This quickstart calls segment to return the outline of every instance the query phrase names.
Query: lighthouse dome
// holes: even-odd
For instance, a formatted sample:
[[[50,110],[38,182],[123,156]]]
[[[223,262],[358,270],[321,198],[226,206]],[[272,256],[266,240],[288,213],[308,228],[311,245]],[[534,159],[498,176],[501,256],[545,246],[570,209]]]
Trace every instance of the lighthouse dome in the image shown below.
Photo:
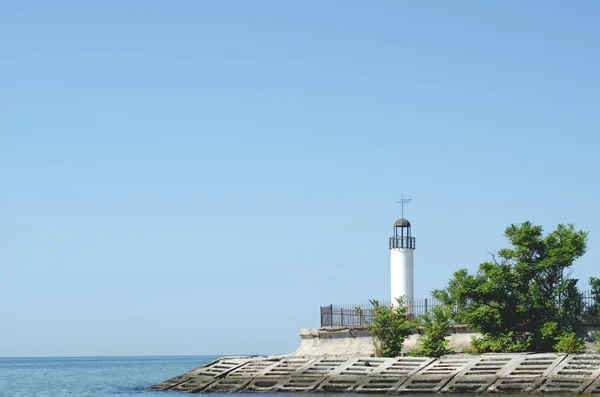
[[[409,227],[411,226],[409,221],[406,219],[403,218],[399,219],[395,222],[394,227]]]

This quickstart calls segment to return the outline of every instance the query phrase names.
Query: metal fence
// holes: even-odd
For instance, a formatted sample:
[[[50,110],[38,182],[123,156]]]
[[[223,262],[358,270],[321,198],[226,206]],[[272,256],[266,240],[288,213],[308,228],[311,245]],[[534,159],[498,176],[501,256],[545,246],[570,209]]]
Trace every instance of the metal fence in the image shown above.
[[[581,324],[596,325],[600,325],[600,296],[595,296],[592,291],[588,290],[589,291],[582,291],[581,293],[583,306],[581,309],[581,313],[571,320],[574,323]]]
[[[374,315],[374,306],[370,304],[361,304],[329,305],[320,307],[320,317],[321,327],[367,326]],[[572,323],[583,324],[600,324],[600,308],[591,291],[584,291],[581,293],[583,305],[579,314],[571,319]],[[415,299],[411,302],[407,304],[409,313],[414,317],[418,317],[430,312],[432,308],[441,305],[440,301],[434,298],[427,298],[423,299]],[[391,306],[391,301],[378,301],[381,306]]]

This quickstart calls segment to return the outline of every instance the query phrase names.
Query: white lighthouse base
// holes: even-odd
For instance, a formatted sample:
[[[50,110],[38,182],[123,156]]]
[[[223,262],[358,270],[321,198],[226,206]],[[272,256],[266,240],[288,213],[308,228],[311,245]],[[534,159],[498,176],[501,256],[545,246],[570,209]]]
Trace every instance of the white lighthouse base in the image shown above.
[[[408,248],[395,248],[391,250],[391,300],[393,305],[397,303],[397,299],[403,297],[406,305],[410,307],[413,305],[414,293],[414,272],[413,257],[414,249]]]

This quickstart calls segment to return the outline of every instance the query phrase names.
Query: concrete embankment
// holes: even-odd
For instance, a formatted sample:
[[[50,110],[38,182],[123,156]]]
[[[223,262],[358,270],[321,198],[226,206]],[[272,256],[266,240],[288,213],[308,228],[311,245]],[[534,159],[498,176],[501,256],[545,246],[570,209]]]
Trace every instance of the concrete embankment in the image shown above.
[[[305,329],[300,331],[301,343],[298,349],[290,355],[269,357],[225,357],[151,387],[156,390],[176,390],[184,392],[234,392],[243,391],[394,393],[451,393],[536,392],[570,394],[600,394],[600,354],[580,354],[562,355],[553,353],[535,354],[487,354],[476,356],[453,354],[437,359],[415,357],[375,358],[372,337],[364,327],[329,329]],[[474,334],[464,327],[455,327],[449,336],[450,346],[459,351],[470,343],[470,339]],[[417,345],[418,336],[414,335],[405,342],[408,351]],[[593,329],[582,329],[582,336],[591,335]]]
[[[568,394],[600,394],[600,354],[584,354],[562,355],[550,354],[488,354],[477,356],[452,355],[437,359],[410,357],[384,358],[340,356],[304,357],[296,356],[274,357],[225,357],[152,387],[157,390],[176,390],[184,392],[234,392],[243,391],[276,392],[313,392],[399,393],[436,392],[448,393],[537,392]]]

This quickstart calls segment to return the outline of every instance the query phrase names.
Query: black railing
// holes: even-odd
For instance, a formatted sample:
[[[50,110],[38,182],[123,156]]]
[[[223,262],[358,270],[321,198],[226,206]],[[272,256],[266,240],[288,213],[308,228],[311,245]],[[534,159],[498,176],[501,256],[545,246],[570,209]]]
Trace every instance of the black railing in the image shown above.
[[[321,306],[320,310],[321,326],[322,327],[368,326],[374,314],[374,307],[370,304],[361,304],[355,305],[347,304],[345,305],[335,305]],[[575,324],[587,324],[600,325],[600,308],[591,291],[585,291],[581,293],[583,306],[580,312],[572,316],[571,321]],[[407,303],[409,313],[415,317],[418,317],[431,311],[433,307],[441,305],[440,301],[434,298],[415,299],[409,304]],[[379,301],[380,305],[390,306],[391,301]]]
[[[321,306],[321,327],[354,326],[364,326],[369,324],[374,314],[374,307],[370,304],[358,304],[356,305],[347,304],[343,305],[335,305]],[[431,298],[427,299],[415,299],[408,307],[411,314],[416,317],[423,315],[431,311],[432,308],[441,304],[437,299]],[[381,306],[391,306],[391,301],[378,301]]]
[[[399,237],[390,237],[389,242],[389,247],[390,249],[395,248],[408,248],[415,249],[415,237],[410,237],[403,236]]]

